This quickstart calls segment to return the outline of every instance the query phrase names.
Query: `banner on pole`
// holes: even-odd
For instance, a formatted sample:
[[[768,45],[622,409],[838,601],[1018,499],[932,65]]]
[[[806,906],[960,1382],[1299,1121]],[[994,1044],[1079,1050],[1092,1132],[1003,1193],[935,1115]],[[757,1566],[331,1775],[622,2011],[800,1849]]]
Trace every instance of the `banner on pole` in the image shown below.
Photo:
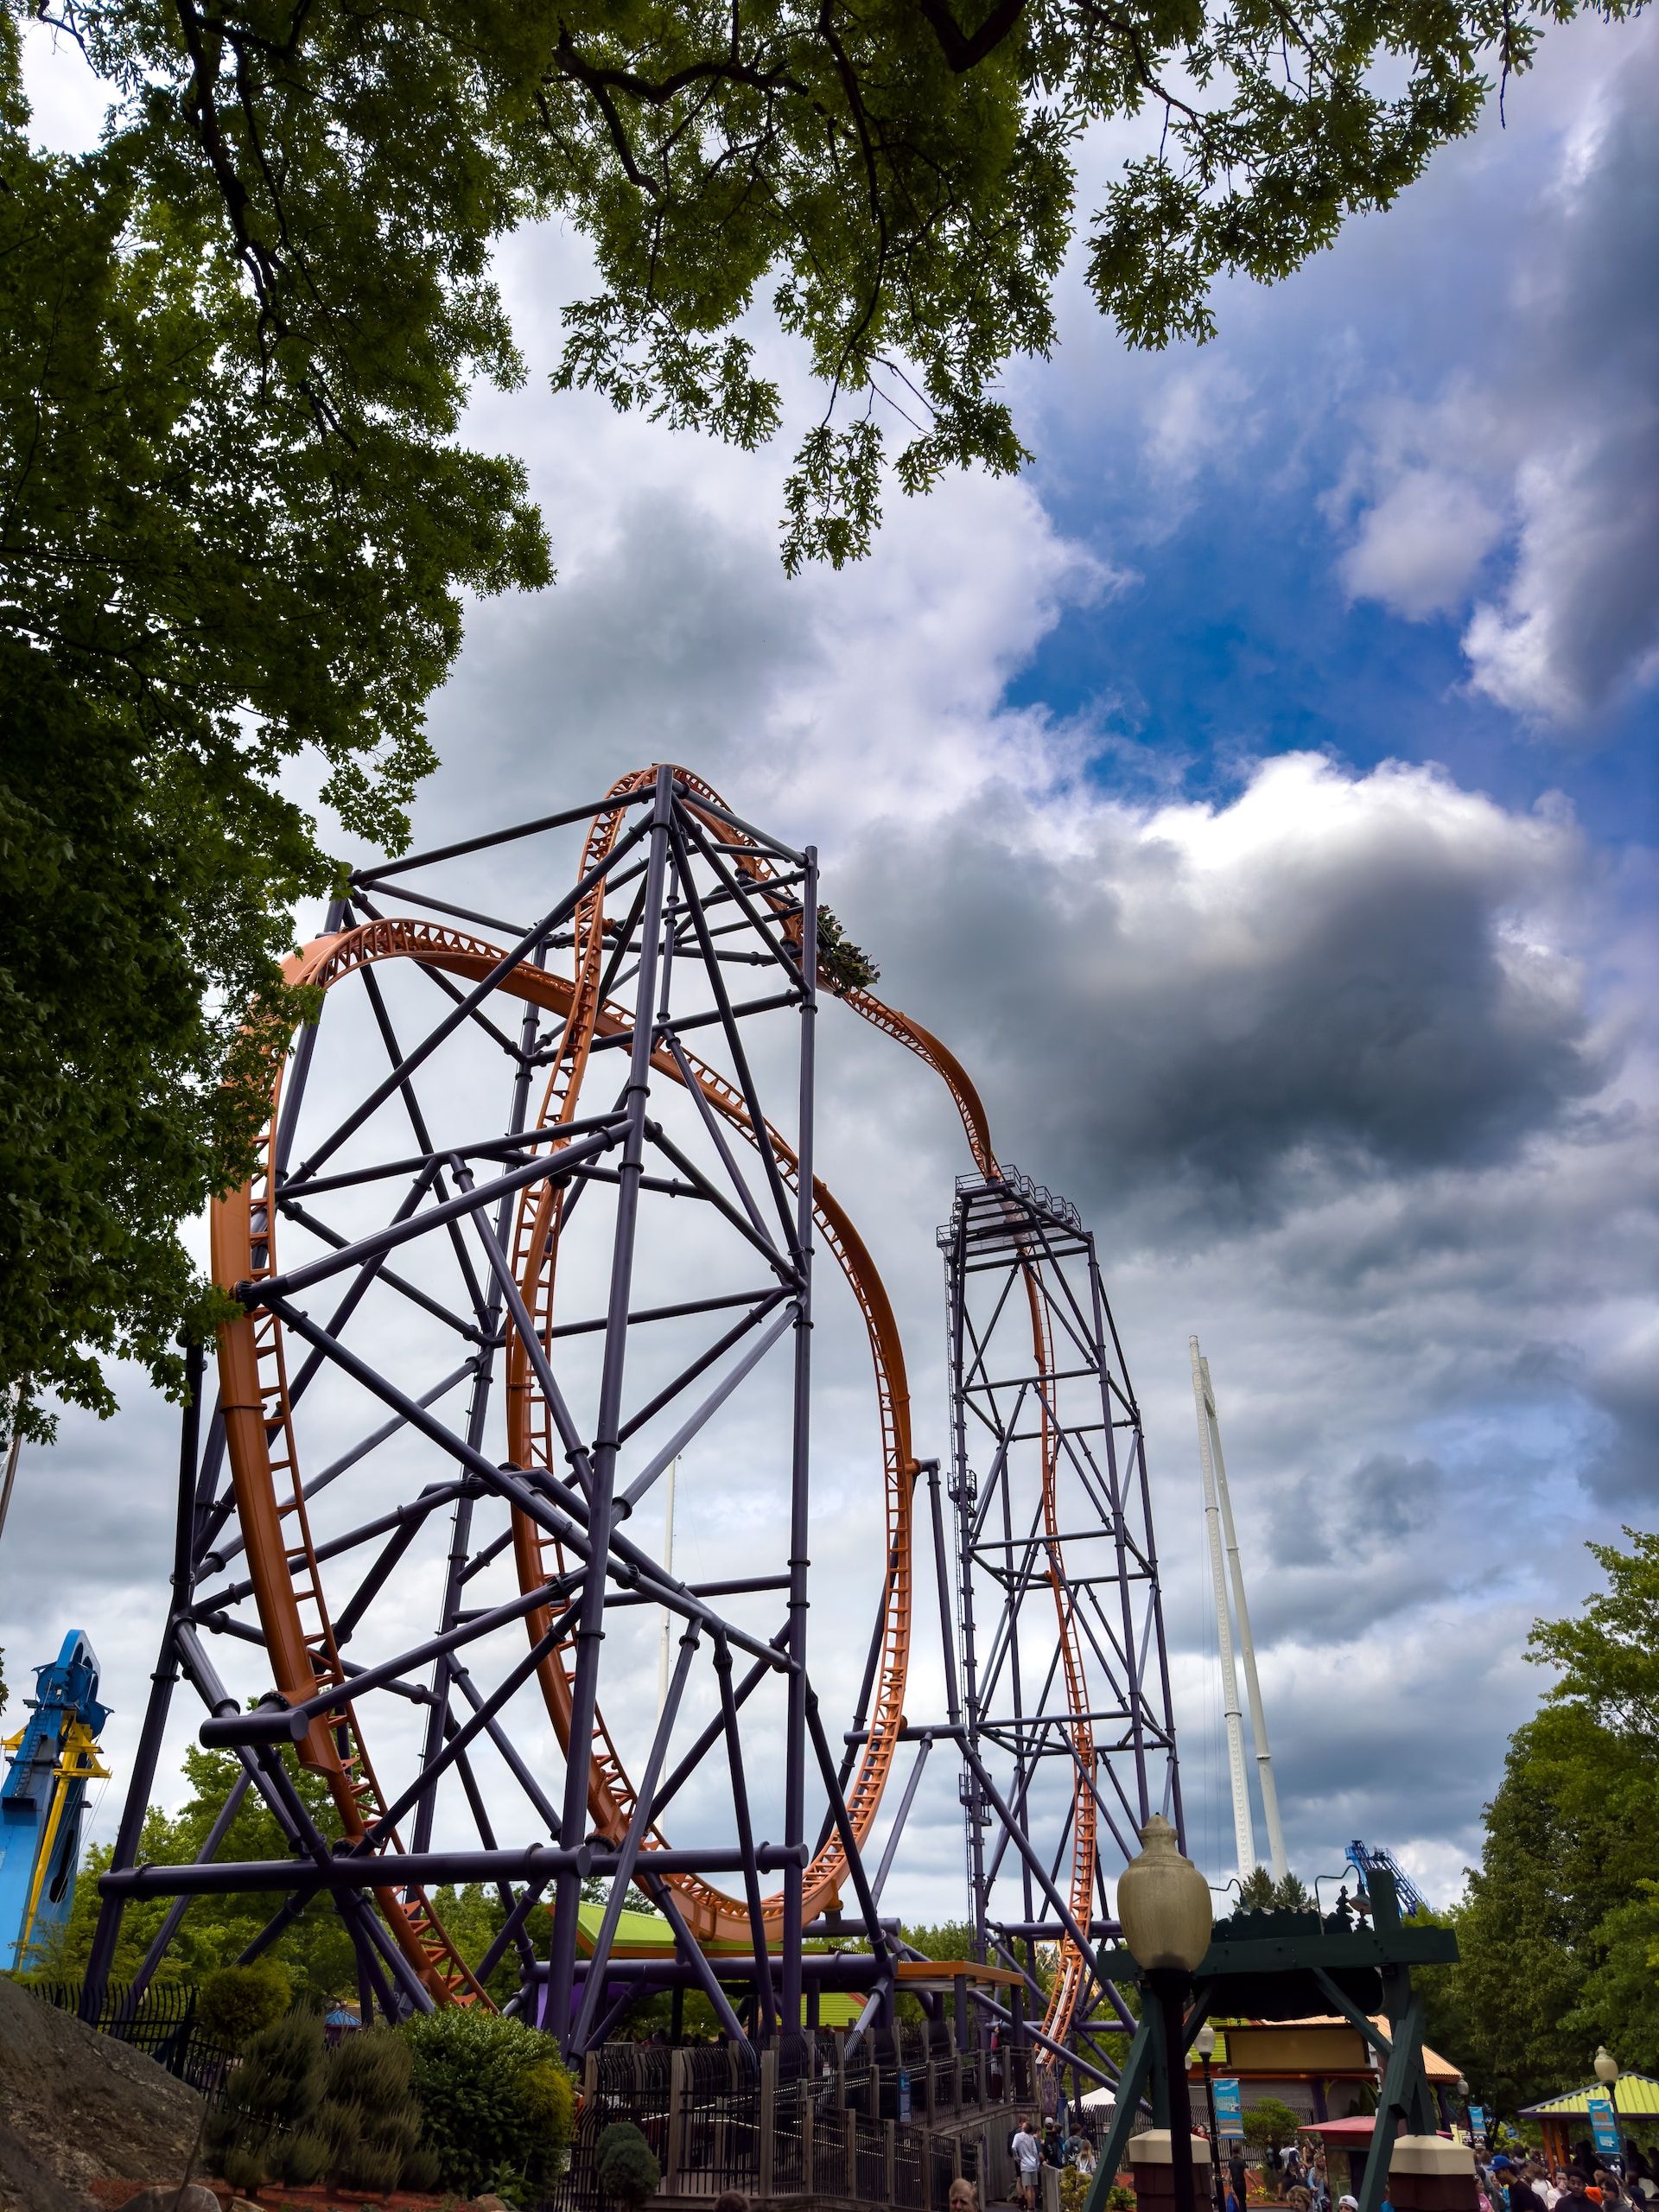
[[[1592,2095],[1586,2100],[1593,2146],[1598,2154],[1618,2156],[1621,2147],[1617,2118],[1611,2101],[1605,2096]]]

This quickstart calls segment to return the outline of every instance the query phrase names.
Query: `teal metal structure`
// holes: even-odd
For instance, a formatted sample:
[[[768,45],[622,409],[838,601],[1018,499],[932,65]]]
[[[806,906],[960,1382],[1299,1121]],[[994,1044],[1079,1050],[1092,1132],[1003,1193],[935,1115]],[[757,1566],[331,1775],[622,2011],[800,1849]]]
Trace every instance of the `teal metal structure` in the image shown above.
[[[1423,2069],[1423,1999],[1411,1989],[1411,1967],[1456,1962],[1457,1938],[1450,1929],[1402,1923],[1392,1874],[1375,1864],[1369,1882],[1370,1925],[1357,1916],[1344,1891],[1334,1911],[1242,1911],[1215,1925],[1209,1951],[1193,1976],[1184,2024],[1188,2050],[1207,2017],[1284,2020],[1334,2012],[1348,2021],[1382,2061],[1382,2072],[1374,2133],[1359,2199],[1359,2212],[1379,2212],[1387,2196],[1391,2155],[1396,2135],[1434,2133],[1439,2120]],[[1132,2136],[1144,2127],[1168,2128],[1174,2103],[1153,1993],[1132,1955],[1122,1947],[1099,1952],[1096,1972],[1121,1987],[1135,1981],[1141,1987],[1140,2022],[1122,2067],[1112,2126],[1100,2156],[1084,2212],[1102,2212]],[[1189,2090],[1184,2077],[1176,2094]]]

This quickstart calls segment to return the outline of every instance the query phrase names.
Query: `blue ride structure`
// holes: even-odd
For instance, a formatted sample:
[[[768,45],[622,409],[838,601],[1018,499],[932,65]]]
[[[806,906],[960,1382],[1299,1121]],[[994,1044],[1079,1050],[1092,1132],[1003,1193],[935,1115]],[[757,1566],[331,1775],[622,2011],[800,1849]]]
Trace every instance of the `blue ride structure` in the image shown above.
[[[1356,1839],[1349,1844],[1344,1855],[1359,1877],[1363,1889],[1369,1889],[1369,1878],[1373,1869],[1382,1868],[1393,1878],[1400,1912],[1404,1917],[1429,1910],[1427,1902],[1387,1848],[1366,1845],[1362,1840]]]
[[[73,1630],[66,1636],[57,1660],[35,1669],[36,1686],[26,1726],[3,1742],[10,1768],[0,1790],[0,1970],[25,1969],[69,1914],[73,1894],[88,1783],[108,1775],[99,1758],[97,1742],[110,1711],[98,1700],[100,1668],[86,1633]]]

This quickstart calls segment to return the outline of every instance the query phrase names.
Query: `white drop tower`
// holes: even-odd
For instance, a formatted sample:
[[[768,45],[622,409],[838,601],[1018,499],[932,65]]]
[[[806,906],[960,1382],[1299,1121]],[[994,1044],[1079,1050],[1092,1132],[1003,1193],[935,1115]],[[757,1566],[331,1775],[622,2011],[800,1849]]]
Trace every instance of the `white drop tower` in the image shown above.
[[[1243,1664],[1272,1874],[1275,1881],[1283,1880],[1288,1870],[1236,1533],[1228,1489],[1214,1395],[1208,1364],[1194,1334],[1189,1344],[1223,1685],[1238,1873],[1242,1880],[1259,1864],[1245,1761],[1232,1621],[1229,1611],[1228,1583],[1230,1579],[1233,1612],[1236,1618],[1237,1652]]]

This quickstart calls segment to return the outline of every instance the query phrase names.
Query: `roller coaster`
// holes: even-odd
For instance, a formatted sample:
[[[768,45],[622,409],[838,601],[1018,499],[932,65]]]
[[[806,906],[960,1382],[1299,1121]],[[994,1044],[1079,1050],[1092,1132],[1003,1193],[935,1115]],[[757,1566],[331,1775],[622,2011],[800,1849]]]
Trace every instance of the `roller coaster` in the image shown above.
[[[359,873],[285,972],[304,1018],[264,1052],[269,1103],[256,1173],[212,1210],[213,1274],[237,1310],[217,1331],[215,1398],[199,1351],[182,1427],[172,1598],[86,1976],[95,2002],[130,1899],[172,1900],[138,1980],[153,1977],[194,1897],[214,1890],[270,1895],[255,1956],[325,1893],[351,1933],[364,2014],[487,2004],[502,1961],[517,1960],[515,2009],[579,2054],[602,2044],[648,1990],[697,1988],[742,2049],[816,2023],[825,1991],[855,1992],[861,2033],[925,1967],[880,1904],[936,1749],[956,1763],[976,1955],[963,1974],[982,2032],[1026,2038],[1040,2061],[1109,2082],[1129,2012],[1095,1966],[1095,1944],[1115,1929],[1111,1883],[1153,1812],[1180,1822],[1180,1799],[1141,1425],[1089,1235],[1074,1209],[999,1159],[976,1086],[938,1039],[873,994],[874,971],[819,909],[817,860],[740,817],[696,776],[666,764],[624,777],[601,801]],[[815,1066],[830,1001],[918,1057],[946,1089],[968,1146],[944,1251],[951,1409],[949,1468],[917,1454],[904,1339],[869,1243],[814,1171]],[[232,1756],[224,1811],[193,1865],[139,1863],[140,1833],[180,1677],[206,1707],[199,1739]],[[874,1373],[879,1508],[848,1448],[813,1487],[814,1348],[824,1324],[823,1259],[845,1283]],[[818,1699],[825,1673],[850,1680],[834,1617],[808,1641],[810,1552],[879,1510],[881,1538],[861,1546],[880,1583],[861,1679],[837,1743]],[[683,1453],[715,1471],[704,1533],[727,1572],[690,1578],[664,1564],[651,1494]],[[499,919],[478,899],[546,882],[545,841],[585,828],[575,883],[533,921]],[[503,1924],[482,1958],[462,1957],[433,1892],[467,1881],[494,1890]],[[269,1806],[289,1855],[257,1862],[219,1856],[247,1791]],[[644,1894],[664,1930],[656,1955],[622,1955],[624,1903]],[[944,1711],[906,1713],[922,1618],[938,1608],[925,1642]],[[664,1614],[678,1641],[661,1700],[652,1657]]]

